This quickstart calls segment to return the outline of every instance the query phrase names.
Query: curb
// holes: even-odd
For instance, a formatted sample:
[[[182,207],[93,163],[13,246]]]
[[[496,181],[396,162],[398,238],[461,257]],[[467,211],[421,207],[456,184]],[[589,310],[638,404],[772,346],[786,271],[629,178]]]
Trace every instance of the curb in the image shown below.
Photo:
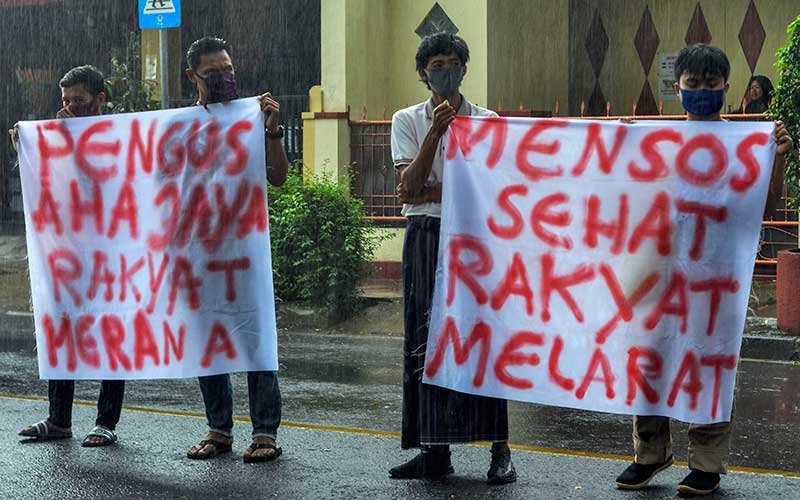
[[[740,354],[740,358],[781,361],[800,361],[800,337],[787,335],[779,336],[755,335],[744,335]]]

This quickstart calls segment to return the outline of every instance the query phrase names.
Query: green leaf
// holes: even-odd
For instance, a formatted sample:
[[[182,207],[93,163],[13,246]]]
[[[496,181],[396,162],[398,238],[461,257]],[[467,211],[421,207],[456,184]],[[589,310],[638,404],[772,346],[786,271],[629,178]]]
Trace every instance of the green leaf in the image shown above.
[[[786,167],[784,175],[785,182],[788,187],[787,206],[793,209],[800,209],[800,198],[798,192],[800,185],[800,156],[798,152],[798,144],[800,140],[800,15],[787,28],[787,44],[776,52],[777,60],[775,64],[779,75],[772,102],[768,111],[770,115],[784,122],[788,132],[795,142],[793,149],[787,156]]]

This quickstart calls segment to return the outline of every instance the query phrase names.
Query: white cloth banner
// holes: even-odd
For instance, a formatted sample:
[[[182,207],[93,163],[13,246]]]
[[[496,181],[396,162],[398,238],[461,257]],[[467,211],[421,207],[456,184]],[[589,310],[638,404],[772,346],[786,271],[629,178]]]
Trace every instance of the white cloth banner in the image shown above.
[[[445,166],[439,259],[426,359],[424,382],[469,393],[544,404],[626,414],[670,416],[693,424],[726,421],[730,418],[737,365],[761,223],[775,150],[773,123],[679,122],[645,121],[635,123],[458,117],[450,129]]]
[[[256,97],[223,104],[151,112],[20,123],[20,162],[40,376],[47,379],[131,379],[187,377],[242,371],[277,370],[277,343],[266,196],[265,155],[263,115]]]

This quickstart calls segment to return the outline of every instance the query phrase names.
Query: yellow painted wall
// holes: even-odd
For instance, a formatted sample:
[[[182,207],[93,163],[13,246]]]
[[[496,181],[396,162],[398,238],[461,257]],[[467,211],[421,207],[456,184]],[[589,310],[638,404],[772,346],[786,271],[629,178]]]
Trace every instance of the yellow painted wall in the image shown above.
[[[316,119],[314,123],[314,164],[308,164],[304,170],[308,175],[326,174],[344,180],[350,164],[350,150],[349,146],[350,134],[349,124],[346,119]]]
[[[564,0],[489,0],[487,11],[488,19],[488,102],[490,108],[516,109],[521,102],[526,109],[546,110],[552,111],[558,99],[562,115],[566,112],[568,97],[568,76],[569,38],[568,34],[569,2]]]
[[[402,260],[402,249],[405,232],[405,228],[381,228],[376,231],[383,235],[389,235],[392,237],[381,242],[373,257],[373,261],[386,262],[398,262]]]
[[[434,4],[435,0],[322,0],[322,90],[325,111],[346,111],[349,104],[352,119],[382,119],[386,108],[386,117],[390,118],[394,111],[425,99],[431,94],[420,82],[415,70],[415,55],[420,40],[414,31]],[[471,59],[462,89],[469,99],[481,105],[486,105],[488,95],[487,0],[439,0],[440,5],[459,28],[459,35],[464,37],[470,47]]]
[[[415,69],[415,56],[420,40],[415,30],[436,2],[432,0],[383,0],[390,3],[389,14],[392,20],[390,27],[392,39],[389,71],[391,75],[387,100],[390,116],[393,111],[422,101],[430,97],[430,91],[421,83]],[[488,101],[488,53],[487,0],[439,0],[439,4],[459,29],[458,35],[465,39],[470,49],[470,60],[462,88],[463,94],[470,100],[481,106],[486,106]],[[376,103],[380,109],[382,115],[382,103]]]
[[[612,114],[629,114],[642,89],[645,75],[634,45],[634,40],[645,6],[649,6],[660,40],[658,51],[679,51],[685,44],[684,40],[697,0],[440,0],[440,4],[459,28],[459,34],[468,41],[472,57],[462,90],[468,98],[484,106],[514,108],[521,102],[528,108],[551,110],[558,99],[562,114],[577,114],[581,100],[588,100],[594,85],[594,77],[585,48],[586,35],[596,10],[600,11],[609,39],[609,49],[599,79],[605,97],[612,103]],[[415,73],[414,57],[420,38],[413,32],[436,1],[432,0],[322,0],[322,82],[326,111],[345,111],[349,104],[352,118],[380,119],[400,108],[424,100],[429,94]],[[712,37],[712,42],[725,50],[732,62],[731,92],[728,103],[734,110],[740,104],[750,73],[737,37],[750,0],[700,0]],[[767,36],[756,71],[775,80],[774,53],[785,41],[785,27],[800,11],[800,0],[755,0]],[[658,102],[657,56],[648,76]],[[667,113],[681,113],[679,104],[667,101],[664,108]]]
[[[326,111],[345,111],[347,104],[347,93],[346,36],[347,0],[322,0],[321,5],[321,85],[323,89],[323,106]]]
[[[179,97],[181,90],[181,80],[186,77],[184,71],[186,64],[181,48],[180,29],[167,29],[168,56],[169,60],[168,69],[168,83],[170,91],[169,95],[173,97]],[[155,80],[151,80],[157,85],[155,99],[160,101],[160,58],[159,35],[158,30],[152,29],[141,30],[141,49],[142,71],[142,79],[147,79],[147,73],[146,62],[150,59],[155,59],[157,71]]]
[[[389,61],[388,53],[391,45],[388,27],[390,2],[384,1],[360,0],[348,0],[346,32],[348,37],[347,44],[347,89],[352,119],[362,118],[365,108],[372,113],[369,117],[380,117],[375,114],[386,100],[390,75],[385,66]]]

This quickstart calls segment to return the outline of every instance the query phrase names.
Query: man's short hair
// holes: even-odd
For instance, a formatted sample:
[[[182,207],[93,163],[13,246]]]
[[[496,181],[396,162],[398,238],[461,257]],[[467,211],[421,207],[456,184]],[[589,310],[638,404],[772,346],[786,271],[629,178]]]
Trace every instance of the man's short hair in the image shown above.
[[[186,56],[188,65],[192,70],[196,70],[200,63],[202,55],[225,51],[230,55],[231,51],[230,46],[224,39],[212,36],[205,36],[192,43],[187,51]]]
[[[93,95],[97,95],[105,90],[103,73],[97,68],[91,65],[83,65],[71,69],[63,76],[59,83],[60,88],[66,88],[78,85],[83,85],[88,92]]]
[[[706,44],[696,44],[687,47],[680,51],[675,63],[674,70],[675,81],[679,81],[684,72],[701,77],[716,76],[722,77],[726,83],[730,75],[730,63],[726,55],[720,48]]]
[[[460,37],[454,34],[447,32],[440,32],[426,36],[421,41],[416,54],[416,70],[419,71],[425,69],[430,58],[439,55],[447,55],[453,53],[457,55],[463,64],[467,63],[469,59],[469,50],[465,41]]]

